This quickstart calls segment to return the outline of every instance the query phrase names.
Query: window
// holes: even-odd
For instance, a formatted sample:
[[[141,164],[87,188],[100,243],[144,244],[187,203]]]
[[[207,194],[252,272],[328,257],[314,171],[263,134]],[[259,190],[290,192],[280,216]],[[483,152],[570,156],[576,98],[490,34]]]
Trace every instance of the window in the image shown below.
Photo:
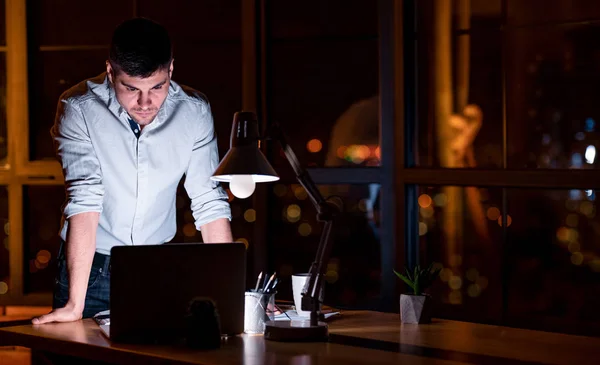
[[[272,1],[265,2],[266,60],[265,90],[266,108],[264,117],[267,128],[274,123],[280,124],[300,162],[304,167],[317,168],[327,181],[313,175],[324,197],[330,197],[341,206],[341,221],[333,227],[332,250],[327,266],[325,294],[327,304],[351,308],[378,308],[381,297],[380,283],[382,252],[380,247],[379,228],[374,212],[379,205],[379,181],[375,176],[381,161],[379,104],[379,37],[377,4],[357,1],[309,1],[293,3]],[[277,272],[285,283],[291,283],[291,274],[308,271],[315,258],[323,223],[316,221],[316,211],[302,187],[297,184],[293,171],[279,146],[270,144],[268,157],[283,180],[268,189],[268,216],[267,237],[268,270]],[[291,287],[282,286],[278,298],[292,300]]]
[[[571,333],[591,333],[598,327],[598,319],[589,306],[596,306],[596,299],[586,295],[597,291],[598,273],[596,217],[596,193],[600,176],[597,171],[596,149],[598,145],[596,98],[598,71],[595,21],[600,15],[590,1],[558,1],[537,2],[473,0],[469,3],[424,1],[418,3],[414,18],[409,14],[404,20],[418,24],[404,48],[415,49],[415,62],[408,62],[404,75],[415,74],[415,114],[407,114],[408,133],[404,143],[415,145],[413,167],[401,170],[401,179],[407,186],[407,232],[415,232],[406,249],[423,264],[431,262],[442,268],[440,279],[433,288],[443,317]]]

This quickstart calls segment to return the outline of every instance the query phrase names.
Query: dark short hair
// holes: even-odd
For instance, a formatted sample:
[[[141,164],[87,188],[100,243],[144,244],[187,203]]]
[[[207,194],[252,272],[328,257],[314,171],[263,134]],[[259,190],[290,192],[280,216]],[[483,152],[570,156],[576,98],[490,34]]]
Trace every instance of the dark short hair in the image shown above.
[[[152,20],[144,18],[135,18],[126,21],[119,25],[114,31],[110,48],[109,57],[109,61],[116,73],[123,72],[130,76],[145,78],[151,76],[155,72],[169,67],[172,59],[172,47],[169,35],[165,28]]]

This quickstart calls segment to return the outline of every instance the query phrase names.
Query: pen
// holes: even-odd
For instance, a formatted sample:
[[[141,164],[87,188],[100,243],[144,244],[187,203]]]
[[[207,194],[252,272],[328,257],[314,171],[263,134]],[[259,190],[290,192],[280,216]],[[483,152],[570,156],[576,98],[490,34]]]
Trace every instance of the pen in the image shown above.
[[[274,272],[267,282],[264,287],[263,292],[268,292],[270,284],[272,283],[275,277],[275,273]]]
[[[272,284],[270,288],[267,289],[269,293],[270,293],[274,292],[279,281],[279,278],[275,278],[275,279]]]
[[[257,293],[259,290],[259,286],[260,286],[262,282],[262,277],[263,273],[262,270],[259,274],[256,285],[255,290]]]

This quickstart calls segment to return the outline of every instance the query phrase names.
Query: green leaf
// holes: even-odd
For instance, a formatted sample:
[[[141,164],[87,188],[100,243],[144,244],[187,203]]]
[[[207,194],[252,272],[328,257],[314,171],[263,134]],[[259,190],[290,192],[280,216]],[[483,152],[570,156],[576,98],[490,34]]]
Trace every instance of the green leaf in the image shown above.
[[[406,276],[408,279],[412,281],[413,279],[413,278],[409,270],[407,269],[409,268],[405,268]]]
[[[394,269],[394,273],[404,282],[411,288],[414,290],[414,282],[405,276],[399,273],[395,270]]]

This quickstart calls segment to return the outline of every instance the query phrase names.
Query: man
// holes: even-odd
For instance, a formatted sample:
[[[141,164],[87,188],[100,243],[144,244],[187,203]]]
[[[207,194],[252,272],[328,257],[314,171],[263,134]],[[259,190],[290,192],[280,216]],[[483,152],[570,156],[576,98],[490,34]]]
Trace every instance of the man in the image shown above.
[[[185,187],[190,199],[196,226],[201,231],[204,243],[232,242],[229,222],[231,217],[227,196],[223,189],[209,179],[219,162],[212,115],[208,101],[196,91],[183,87],[172,81],[173,63],[171,43],[165,29],[148,19],[132,19],[121,24],[114,32],[105,73],[76,85],[61,96],[54,125],[51,131],[63,169],[67,194],[61,237],[64,242],[59,257],[59,272],[56,282],[52,312],[33,320],[34,324],[72,321],[91,316],[109,308],[110,248],[120,245],[162,244],[172,239],[176,231],[175,204],[178,183],[185,173]]]

